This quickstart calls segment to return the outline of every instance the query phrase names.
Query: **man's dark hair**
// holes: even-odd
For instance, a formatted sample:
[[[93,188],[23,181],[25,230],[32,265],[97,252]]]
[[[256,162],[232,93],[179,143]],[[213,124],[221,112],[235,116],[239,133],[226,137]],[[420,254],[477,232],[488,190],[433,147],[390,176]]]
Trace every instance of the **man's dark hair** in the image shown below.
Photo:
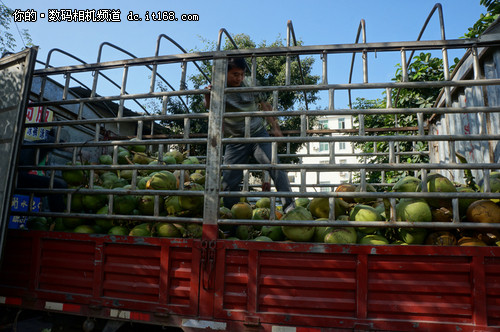
[[[242,57],[234,57],[228,59],[228,70],[235,68],[246,70],[247,69],[247,65],[245,59]]]

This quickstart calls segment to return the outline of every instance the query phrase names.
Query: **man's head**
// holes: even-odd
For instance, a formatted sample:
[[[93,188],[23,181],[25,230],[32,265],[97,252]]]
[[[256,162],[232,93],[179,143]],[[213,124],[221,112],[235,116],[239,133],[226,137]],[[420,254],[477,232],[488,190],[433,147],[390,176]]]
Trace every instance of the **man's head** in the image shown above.
[[[245,75],[246,65],[245,59],[240,57],[238,58],[229,58],[228,61],[227,84],[228,87],[236,87],[241,86]]]

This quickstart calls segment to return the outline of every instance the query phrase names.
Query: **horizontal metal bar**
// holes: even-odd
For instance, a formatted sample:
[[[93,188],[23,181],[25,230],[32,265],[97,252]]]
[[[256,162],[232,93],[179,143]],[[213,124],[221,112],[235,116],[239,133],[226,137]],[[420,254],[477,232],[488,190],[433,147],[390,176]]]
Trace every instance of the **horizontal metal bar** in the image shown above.
[[[68,218],[66,217],[89,219],[97,219],[95,218],[104,219],[129,220],[133,219],[134,221],[155,222],[175,222],[190,223],[203,224],[203,218],[180,217],[170,216],[154,216],[132,215],[111,215],[99,214],[77,213],[69,213],[47,212],[23,212],[17,211],[9,213],[12,215],[24,216],[28,216],[59,217]]]
[[[264,220],[242,219],[218,219],[218,225],[257,225],[261,226],[265,225],[288,226],[312,226],[319,227],[323,226],[350,227],[380,227],[399,228],[403,227],[420,228],[445,229],[454,229],[458,228],[467,229],[500,229],[500,223],[496,224],[476,223],[466,222],[462,223],[440,222],[382,222],[370,222],[356,221],[334,220],[336,221],[324,220],[307,221],[305,220]]]
[[[152,98],[158,98],[166,96],[176,96],[195,95],[210,94],[209,90],[205,89],[196,89],[194,90],[183,90],[171,91],[153,92],[123,95],[107,96],[90,97],[69,99],[70,100],[61,100],[41,101],[30,103],[30,107],[43,106],[52,106],[72,104],[97,102],[119,100],[139,99]]]
[[[427,50],[447,48],[448,49],[490,46],[500,44],[497,40],[490,41],[488,40],[482,41],[473,37],[473,39],[457,39],[422,41],[396,42],[381,42],[357,44],[339,44],[304,46],[298,46],[265,48],[243,49],[209,52],[195,52],[187,54],[183,53],[182,54],[148,57],[88,64],[50,68],[35,70],[34,75],[39,76],[59,74],[63,74],[70,71],[72,73],[84,71],[111,69],[126,66],[140,66],[148,64],[163,64],[207,60],[211,60],[234,56],[250,56],[301,55],[342,53],[363,52],[382,52],[399,51],[403,48],[407,50]]]
[[[419,135],[408,136],[398,135],[376,136],[365,135],[323,136],[319,136],[295,137],[291,136],[285,137],[267,137],[233,138],[225,138],[221,141],[226,144],[240,143],[259,142],[259,143],[270,142],[287,143],[285,142],[296,143],[319,142],[387,142],[391,141],[402,142],[410,142],[414,141],[418,142],[431,141],[477,141],[500,140],[500,134],[494,135],[427,135],[423,136]]]
[[[280,170],[289,170],[287,171],[306,169],[313,169],[319,171],[330,171],[334,170],[345,171],[358,171],[362,168],[368,170],[398,170],[402,171],[413,170],[422,170],[420,169],[431,170],[444,169],[446,170],[459,169],[463,170],[470,169],[495,170],[500,169],[500,163],[478,163],[456,164],[452,163],[440,164],[429,164],[415,163],[393,164],[388,163],[380,164],[372,164],[368,163],[366,164],[309,164],[278,164],[274,165],[270,164],[233,164],[229,165],[225,164],[221,164],[221,169],[226,169],[243,170],[247,169],[256,170],[267,170],[271,169]]]
[[[370,198],[374,199],[381,198],[419,198],[428,199],[432,198],[449,199],[457,198],[484,199],[500,199],[500,193],[464,192],[308,192],[304,193],[294,192],[269,192],[247,191],[233,192],[235,191],[221,191],[219,195],[226,197],[306,197],[310,198],[321,197],[348,198]]]
[[[332,84],[304,85],[274,86],[239,87],[226,88],[226,93],[259,92],[286,91],[307,91],[328,90],[333,89],[337,90],[358,89],[384,89],[388,88],[397,89],[405,88],[409,89],[424,88],[458,87],[484,86],[489,85],[500,85],[500,79],[480,79],[478,80],[437,81],[413,82],[391,82],[369,83]]]
[[[151,121],[172,120],[181,120],[185,118],[195,119],[208,118],[210,113],[206,113],[190,113],[180,114],[158,115],[151,115],[123,117],[103,118],[92,119],[76,120],[66,120],[46,122],[26,123],[26,127],[40,127],[63,126],[86,125],[90,124],[103,123],[125,123],[142,121],[145,122]]]

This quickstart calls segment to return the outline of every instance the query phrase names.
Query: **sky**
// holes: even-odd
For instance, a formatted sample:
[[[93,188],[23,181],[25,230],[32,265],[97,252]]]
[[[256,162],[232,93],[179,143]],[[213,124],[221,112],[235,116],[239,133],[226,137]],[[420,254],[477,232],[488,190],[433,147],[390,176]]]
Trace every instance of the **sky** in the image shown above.
[[[318,45],[354,43],[361,19],[365,19],[367,42],[411,41],[416,40],[425,20],[437,2],[432,0],[305,0],[274,1],[270,0],[234,1],[223,0],[207,1],[192,0],[188,1],[169,0],[159,1],[97,1],[91,0],[83,2],[69,1],[0,0],[8,7],[22,11],[33,10],[37,13],[37,22],[17,22],[17,28],[28,30],[35,45],[39,46],[38,59],[45,62],[49,50],[58,48],[70,53],[89,63],[96,62],[99,45],[104,42],[109,42],[124,49],[138,57],[154,56],[158,36],[164,34],[172,38],[186,50],[206,50],[206,40],[216,42],[220,28],[224,28],[231,34],[247,33],[257,44],[263,41],[272,42],[279,38],[286,38],[287,22],[292,21],[296,37],[306,45]],[[441,0],[443,11],[446,39],[455,39],[464,35],[487,9],[476,0]],[[62,13],[62,9],[81,10],[112,9],[121,22],[49,22],[49,9],[56,9],[51,13]],[[371,56],[369,63],[369,82],[390,80],[394,76],[397,59]],[[346,63],[329,61],[329,68],[333,73],[330,81],[347,82]],[[437,10],[429,23],[422,40],[441,39]],[[121,60],[129,57],[110,48],[104,48],[101,61]],[[58,66],[77,64],[73,59],[55,53],[51,60],[51,65]],[[179,54],[181,52],[163,39],[159,55]],[[154,21],[151,14],[160,11],[168,12],[171,19],[174,13],[177,21]],[[194,14],[195,21],[182,21],[183,14]],[[354,81],[362,79],[362,72],[355,70]],[[131,11],[142,21],[129,20]],[[316,69],[320,74],[321,64],[318,57]],[[338,106],[345,107],[346,102],[344,97]],[[450,59],[461,54],[451,54]],[[18,37],[18,47],[22,45]],[[146,21],[148,12],[150,20]]]

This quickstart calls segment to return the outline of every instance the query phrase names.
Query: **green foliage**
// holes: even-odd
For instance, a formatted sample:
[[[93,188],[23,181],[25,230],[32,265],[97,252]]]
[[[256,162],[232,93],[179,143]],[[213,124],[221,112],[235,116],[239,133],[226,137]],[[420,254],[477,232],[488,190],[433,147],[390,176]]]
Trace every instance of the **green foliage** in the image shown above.
[[[435,57],[431,57],[431,53],[421,53],[414,57],[412,62],[408,68],[408,81],[440,81],[444,80],[444,73],[443,60]],[[400,108],[427,108],[433,105],[439,93],[440,88],[403,89],[403,88],[393,94],[393,106]],[[395,76],[392,80],[398,82],[402,81],[403,70],[402,69],[401,64],[398,64]]]
[[[500,2],[497,0],[480,0],[480,4],[485,6],[488,12],[485,14],[481,14],[480,17],[472,27],[468,29],[468,32],[464,34],[463,38],[476,38],[484,32],[500,15]]]
[[[6,52],[12,52],[16,51],[16,39],[13,34],[9,31],[13,22],[13,17],[12,15],[14,11],[3,4],[0,4],[0,56]],[[27,29],[19,30],[20,37],[25,45],[26,46],[32,46],[32,41]]]
[[[364,120],[365,128],[372,128],[387,129],[382,132],[378,132],[376,136],[415,135],[418,124],[417,114],[405,114],[403,110],[398,116],[391,114],[385,114],[365,115]],[[444,81],[444,69],[442,59],[433,57],[428,53],[421,53],[414,57],[408,68],[408,81]],[[429,108],[434,104],[440,92],[439,88],[408,89],[402,88],[392,93],[392,103],[394,108]],[[423,152],[428,150],[427,142],[396,141],[394,148],[400,163],[428,163],[428,156]],[[369,157],[361,157],[359,161],[370,163],[389,163],[389,142],[363,142],[355,143],[355,148],[359,149]],[[369,100],[357,98],[353,106],[354,109],[380,109],[386,107],[386,101],[381,99]],[[386,171],[384,180],[388,183],[395,182],[405,174],[399,171]],[[368,174],[367,181],[373,183],[382,183],[382,175],[380,171],[375,171]],[[401,82],[403,71],[399,63],[393,81]],[[359,116],[354,117],[354,127],[359,126]],[[428,118],[424,116],[424,121]]]

